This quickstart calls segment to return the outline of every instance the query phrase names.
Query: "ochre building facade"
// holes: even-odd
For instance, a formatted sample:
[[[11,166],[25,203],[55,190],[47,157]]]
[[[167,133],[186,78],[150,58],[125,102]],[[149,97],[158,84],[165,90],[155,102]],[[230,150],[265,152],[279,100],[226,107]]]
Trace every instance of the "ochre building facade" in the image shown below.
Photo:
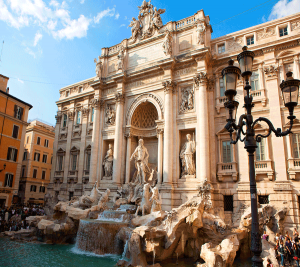
[[[287,71],[293,71],[294,78],[299,78],[300,28],[300,13],[295,14],[236,32],[211,40],[212,27],[208,16],[201,10],[190,17],[163,25],[160,16],[165,10],[153,9],[152,5],[144,1],[139,11],[139,17],[130,24],[132,31],[131,37],[112,47],[102,49],[100,57],[94,60],[96,64],[96,76],[60,89],[60,97],[57,103],[58,109],[55,135],[52,172],[48,192],[66,199],[90,191],[96,181],[100,189],[111,188],[111,200],[118,190],[125,184],[135,181],[140,163],[132,159],[139,140],[143,140],[149,156],[145,156],[150,181],[156,180],[161,194],[163,203],[162,208],[168,210],[181,204],[198,192],[197,188],[206,178],[212,185],[212,196],[216,212],[230,222],[233,213],[250,204],[248,164],[247,154],[242,143],[231,146],[229,134],[224,128],[226,121],[224,86],[221,73],[230,58],[234,59],[237,66],[236,57],[246,44],[255,54],[251,83],[252,87],[251,93],[255,106],[253,112],[254,119],[260,116],[268,117],[276,127],[287,128],[288,111],[284,106],[279,86]],[[294,134],[283,138],[277,138],[272,134],[258,146],[256,153],[256,177],[260,204],[290,205],[290,224],[299,223],[300,170],[300,124],[297,119],[293,130]],[[243,82],[239,80],[236,99],[240,102],[238,116],[245,112],[242,104],[244,95]],[[256,133],[264,133],[267,129],[266,124],[257,126]],[[294,113],[300,119],[300,110],[297,106]]]
[[[9,78],[0,74],[0,149],[0,207],[9,206],[14,202],[18,203],[18,192],[24,146],[24,141],[26,130],[29,110],[33,107],[31,105],[17,98],[10,94],[7,85]]]

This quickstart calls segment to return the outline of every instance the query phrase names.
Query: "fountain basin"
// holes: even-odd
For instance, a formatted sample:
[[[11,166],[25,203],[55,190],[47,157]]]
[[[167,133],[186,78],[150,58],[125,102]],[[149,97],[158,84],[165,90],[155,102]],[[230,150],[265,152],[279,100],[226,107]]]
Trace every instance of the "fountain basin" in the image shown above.
[[[76,247],[81,250],[86,251],[92,252],[96,254],[102,255],[107,254],[122,254],[124,250],[124,242],[116,237],[121,228],[128,226],[128,223],[124,222],[94,220],[90,219],[81,219],[80,222],[76,242]]]

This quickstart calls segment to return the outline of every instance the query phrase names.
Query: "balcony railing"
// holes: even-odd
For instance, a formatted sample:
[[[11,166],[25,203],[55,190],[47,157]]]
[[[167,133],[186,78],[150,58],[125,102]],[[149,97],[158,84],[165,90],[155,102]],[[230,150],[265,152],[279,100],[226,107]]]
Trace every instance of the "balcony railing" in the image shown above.
[[[218,163],[217,166],[217,176],[219,181],[223,181],[225,176],[232,177],[233,181],[237,181],[238,172],[237,171],[237,163],[235,162],[231,162],[227,163]]]
[[[187,26],[191,24],[195,21],[195,17],[193,16],[186,18],[176,22],[176,29],[182,28]]]
[[[262,174],[267,174],[269,180],[273,180],[274,171],[273,170],[272,165],[272,161],[270,160],[263,160],[261,161],[255,161],[255,172],[256,176]]]
[[[293,180],[297,179],[296,178],[296,174],[299,173],[300,173],[300,159],[296,158],[292,158],[288,159],[288,168],[289,178]]]

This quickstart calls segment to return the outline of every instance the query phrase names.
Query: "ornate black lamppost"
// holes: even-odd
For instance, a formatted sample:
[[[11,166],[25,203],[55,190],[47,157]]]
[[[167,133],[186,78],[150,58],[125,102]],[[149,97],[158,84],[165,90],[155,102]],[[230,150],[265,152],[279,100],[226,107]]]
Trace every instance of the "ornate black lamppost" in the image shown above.
[[[248,51],[246,45],[241,53],[237,56],[240,68],[233,65],[233,60],[229,60],[229,66],[223,69],[222,74],[226,89],[225,94],[228,99],[229,100],[223,104],[228,110],[227,119],[227,123],[225,127],[230,134],[231,144],[236,144],[239,140],[245,143],[245,148],[248,152],[249,162],[250,190],[252,219],[251,242],[251,250],[254,255],[252,258],[252,267],[262,267],[262,259],[260,255],[262,251],[261,234],[260,236],[259,230],[257,200],[257,193],[255,176],[254,153],[257,147],[257,142],[261,142],[261,138],[267,138],[271,133],[273,131],[276,137],[280,137],[290,134],[293,125],[293,121],[296,117],[293,115],[294,107],[298,105],[298,100],[300,80],[292,79],[292,72],[288,72],[286,81],[282,81],[280,85],[285,106],[289,109],[290,128],[282,133],[281,128],[275,129],[272,123],[266,118],[260,117],[254,121],[251,111],[254,106],[252,102],[253,98],[250,94],[251,87],[249,83],[249,80],[252,74],[252,66],[254,57],[254,53],[252,51]],[[239,103],[235,100],[237,81],[240,75],[241,75],[245,83],[246,96],[244,98],[244,107],[246,110],[246,114],[241,115],[237,125],[236,122],[236,114]],[[267,122],[269,129],[266,135],[259,134],[255,135],[254,126],[261,121]],[[231,134],[236,131],[236,138],[234,141]],[[246,126],[245,130],[242,128]]]

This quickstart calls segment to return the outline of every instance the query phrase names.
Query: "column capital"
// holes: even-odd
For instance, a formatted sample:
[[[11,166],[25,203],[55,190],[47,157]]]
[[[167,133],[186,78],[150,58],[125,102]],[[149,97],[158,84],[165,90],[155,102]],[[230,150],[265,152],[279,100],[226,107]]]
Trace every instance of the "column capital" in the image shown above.
[[[299,54],[298,54],[294,56],[294,61],[298,61],[299,59]]]
[[[89,109],[85,107],[83,107],[81,111],[82,111],[82,114],[83,118],[88,117],[89,111]]]
[[[159,128],[157,128],[156,131],[157,132],[157,136],[161,134],[163,134],[164,130],[165,129]]]
[[[214,76],[209,77],[206,72],[200,72],[199,74],[194,77],[194,82],[195,84],[199,89],[200,85],[207,85],[207,90],[209,91],[213,91],[214,89],[216,77]]]
[[[62,116],[61,112],[57,112],[57,115],[55,117],[56,120],[56,124],[60,124]]]
[[[271,65],[266,67],[265,66],[264,71],[266,75],[266,78],[270,79],[273,78],[277,78],[278,73],[279,69],[280,68],[273,65]]]
[[[68,113],[68,118],[69,120],[73,120],[75,116],[75,111],[73,110],[69,110]]]
[[[124,99],[124,94],[119,92],[117,94],[116,92],[114,99],[115,97],[115,101],[118,103],[120,103],[124,102],[125,98]]]
[[[171,80],[167,80],[167,81],[162,82],[162,86],[163,84],[165,94],[167,94],[175,91],[175,90],[177,83]]]

